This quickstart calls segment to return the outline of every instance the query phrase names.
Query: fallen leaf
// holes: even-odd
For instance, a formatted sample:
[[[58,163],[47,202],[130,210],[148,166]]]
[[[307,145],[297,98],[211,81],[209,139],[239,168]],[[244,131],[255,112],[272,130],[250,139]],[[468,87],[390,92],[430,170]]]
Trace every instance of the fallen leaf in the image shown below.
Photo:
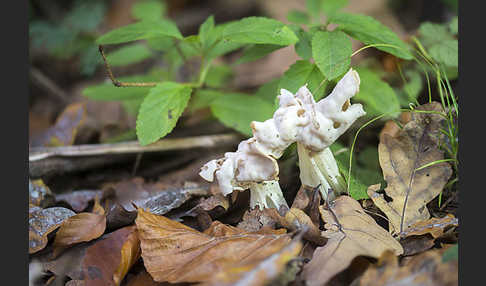
[[[58,117],[54,125],[38,136],[37,136],[32,139],[31,146],[43,146],[47,147],[68,146],[73,144],[78,130],[84,122],[86,117],[86,104],[81,102],[82,103],[75,103],[68,105]]]
[[[275,209],[267,209],[260,210],[259,205],[253,209],[245,211],[241,222],[238,223],[237,227],[244,230],[248,232],[254,232],[259,230],[264,227],[276,228],[276,223],[277,225],[279,215]],[[277,214],[272,214],[272,210],[276,213]]]
[[[87,208],[89,204],[96,196],[101,197],[102,195],[102,190],[79,190],[67,193],[57,194],[55,200],[56,198],[56,203],[64,202],[71,206],[74,211],[78,212],[82,212]]]
[[[213,274],[237,263],[255,262],[260,261],[281,250],[290,240],[290,236],[283,230],[276,230],[265,228],[257,232],[247,232],[241,229],[223,224],[217,221],[213,222],[210,228],[202,233],[180,223],[161,216],[156,215],[139,208],[136,223],[140,238],[143,259],[145,267],[155,281],[162,282],[166,281],[171,283],[188,282],[201,282],[208,281]]]
[[[54,207],[43,209],[39,207],[34,206],[29,208],[29,254],[34,253],[42,249],[47,245],[48,241],[47,235],[52,232],[58,228],[63,222],[76,214],[71,210],[61,207]]]
[[[141,254],[140,245],[140,241],[138,235],[138,233],[135,228],[127,237],[121,249],[121,257],[120,262],[118,266],[113,275],[113,280],[116,285],[120,285],[121,282],[127,273],[128,271],[139,258]]]
[[[279,276],[286,267],[287,263],[298,255],[302,249],[301,236],[297,236],[287,245],[277,252],[271,255],[263,260],[257,259],[257,263],[247,259],[245,263],[237,263],[218,272],[210,278],[210,280],[199,285],[204,286],[224,286],[228,285],[263,286]]]
[[[54,247],[53,254],[54,257],[58,256],[63,250],[75,244],[92,240],[101,236],[104,232],[106,228],[106,217],[104,213],[104,209],[99,205],[99,200],[95,198],[95,202],[92,213],[85,212],[77,214],[64,221],[56,234],[53,246]]]
[[[319,225],[320,221],[319,216],[320,216],[319,211],[319,207],[321,198],[320,193],[317,188],[311,189],[304,188],[303,186],[299,189],[293,202],[291,208],[304,210],[309,216],[314,224]]]
[[[170,286],[170,284],[168,283],[162,283],[154,281],[150,274],[144,270],[139,273],[133,277],[129,279],[125,286],[158,286],[163,285]]]
[[[320,206],[321,216],[325,223],[326,230],[321,234],[328,239],[325,246],[317,248],[311,260],[304,268],[302,274],[308,285],[323,285],[328,281],[336,274],[347,268],[355,257],[363,255],[377,258],[387,249],[394,251],[395,255],[399,255],[403,253],[403,248],[388,232],[377,224],[372,217],[366,214],[357,201],[347,196],[341,196],[330,203],[330,210]]]
[[[137,215],[137,213],[135,210],[131,211],[126,210],[124,207],[117,203],[114,203],[110,208],[107,214],[106,219],[106,226],[107,230],[112,230],[120,228],[129,225],[133,223]]]
[[[400,234],[400,237],[405,237],[412,236],[421,235],[429,233],[435,238],[437,238],[443,235],[446,228],[454,227],[458,227],[458,220],[453,214],[449,214],[442,218],[433,218],[423,221],[421,221],[416,223]]]
[[[228,210],[229,206],[230,206],[229,199],[225,196],[220,193],[219,194],[215,194],[211,196],[208,198],[203,198],[199,204],[198,205],[201,209],[206,211],[210,211],[219,206],[223,208],[225,209],[223,210]]]
[[[401,128],[394,120],[390,120],[386,122],[380,133],[380,139],[386,134],[390,135],[390,136],[394,137],[398,134],[401,129]],[[409,122],[411,119],[411,112],[402,112],[399,118],[399,122],[402,126]]]
[[[133,233],[137,231],[135,226],[130,226],[118,230],[108,234],[97,241],[91,246],[87,248],[85,256],[81,264],[82,266],[83,276],[86,286],[107,285],[120,285],[114,280],[115,274],[120,283],[126,273],[122,268],[126,268],[126,272],[130,268],[126,266],[120,267],[124,263],[128,262],[133,265],[132,259],[136,258],[136,251],[133,253],[123,251],[123,246],[128,245],[128,248],[132,249],[137,247],[136,242],[138,241],[133,238]]]
[[[359,281],[359,286],[409,285],[432,286],[447,286],[458,285],[458,265],[457,261],[443,262],[441,254],[437,251],[428,251],[414,257],[404,266],[399,267],[398,260],[394,253],[387,251],[380,256],[377,266],[368,268]]]
[[[378,146],[380,163],[387,186],[384,191],[380,191],[380,185],[373,185],[368,188],[368,194],[373,201],[386,215],[390,222],[392,234],[403,232],[416,223],[427,219],[431,216],[425,205],[441,192],[453,172],[448,162],[443,162],[420,169],[419,168],[425,165],[444,158],[443,153],[438,147],[439,129],[443,120],[442,115],[425,113],[412,113],[411,119],[395,137],[384,134],[381,138]],[[417,110],[443,112],[439,103],[434,102],[417,107]]]
[[[54,197],[51,191],[48,186],[47,187],[41,179],[35,180],[30,180],[29,178],[29,203],[35,206],[36,206],[44,208],[50,205],[54,202]]]
[[[415,254],[423,252],[431,248],[435,245],[434,239],[430,234],[426,234],[428,235],[413,236],[405,238],[400,240],[400,244],[401,244],[404,250],[403,256],[408,256],[415,255]]]

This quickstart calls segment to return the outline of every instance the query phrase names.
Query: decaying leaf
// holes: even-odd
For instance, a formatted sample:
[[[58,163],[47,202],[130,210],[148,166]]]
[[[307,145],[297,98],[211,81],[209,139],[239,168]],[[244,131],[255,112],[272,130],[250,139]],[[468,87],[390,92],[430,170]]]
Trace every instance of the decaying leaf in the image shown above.
[[[425,234],[427,235],[414,236],[408,237],[400,240],[400,244],[401,244],[404,250],[403,256],[408,256],[415,255],[415,254],[423,252],[431,248],[435,245],[434,238],[429,234]]]
[[[410,236],[421,235],[429,233],[435,238],[437,238],[443,235],[446,228],[454,227],[458,226],[458,220],[453,214],[449,214],[442,218],[433,218],[423,221],[418,222],[411,226],[404,232],[400,233],[400,237],[406,237]]]
[[[366,214],[357,201],[347,196],[341,196],[329,204],[330,209],[320,208],[322,219],[324,220],[326,230],[321,234],[328,239],[325,246],[317,248],[311,261],[305,266],[302,274],[308,285],[323,285],[328,281],[336,274],[347,268],[355,257],[363,255],[377,258],[386,250],[392,250],[397,256],[403,253],[402,247],[388,232],[377,224],[372,217]]]
[[[290,236],[283,230],[263,229],[257,232],[247,232],[241,229],[223,224],[217,221],[213,222],[210,228],[202,233],[180,223],[161,216],[156,215],[139,208],[136,223],[140,238],[143,259],[145,267],[155,281],[175,283],[184,282],[205,282],[216,273],[237,263],[242,264],[250,261],[256,263],[281,250],[290,240]]]
[[[237,227],[248,232],[254,232],[259,230],[264,227],[276,228],[276,223],[277,225],[279,215],[276,210],[272,208],[268,208],[261,210],[258,206],[253,209],[246,211],[243,216],[242,221],[238,223]]]
[[[359,284],[361,286],[378,286],[401,285],[439,286],[452,286],[458,285],[458,265],[457,261],[452,261],[444,263],[441,256],[438,251],[430,250],[414,257],[403,266],[399,267],[398,261],[396,255],[389,251],[384,252],[379,259],[377,266],[368,268],[361,278]]]
[[[217,273],[208,281],[200,285],[202,286],[225,286],[229,285],[258,286],[263,286],[279,276],[286,267],[287,263],[298,255],[302,248],[301,236],[296,236],[290,243],[279,251],[260,261],[258,258],[256,262],[250,260],[246,260],[245,263],[237,263]]]
[[[140,242],[136,228],[134,226],[129,229],[135,228],[127,237],[121,248],[121,257],[120,262],[118,266],[113,275],[113,280],[116,285],[120,285],[121,282],[129,270],[138,259],[141,255]]]
[[[230,203],[228,198],[220,193],[219,193],[212,195],[208,198],[203,198],[199,204],[198,205],[201,209],[206,211],[210,211],[219,206],[223,208],[225,209],[223,210],[228,210]]]
[[[54,202],[54,197],[51,191],[44,183],[41,179],[35,180],[30,180],[29,178],[29,203],[32,205],[44,208],[50,205]]]
[[[432,162],[443,159],[443,152],[438,149],[439,131],[443,118],[440,114],[420,113],[413,112],[410,120],[395,137],[385,134],[380,139],[379,148],[379,160],[387,186],[384,191],[380,191],[380,185],[373,185],[368,188],[368,194],[373,201],[387,216],[391,224],[390,231],[394,234],[402,232],[406,230],[415,223],[428,219],[430,215],[425,205],[441,192],[453,172],[447,161],[432,165],[425,168],[421,167]],[[434,102],[417,107],[417,110],[443,112],[439,103]]]
[[[29,253],[31,254],[36,252],[44,248],[47,244],[48,240],[47,235],[57,229],[64,221],[73,216],[76,215],[73,211],[62,207],[55,207],[44,209],[34,206],[29,209]]]
[[[319,225],[320,221],[319,220],[319,207],[321,198],[320,193],[318,188],[310,189],[301,186],[301,188],[299,189],[293,202],[291,208],[304,210],[309,216],[314,224]]]
[[[57,119],[55,124],[38,137],[34,137],[31,143],[32,146],[43,146],[47,147],[64,146],[68,146],[73,144],[78,130],[85,120],[86,116],[86,103],[73,103],[66,107],[65,109]]]
[[[54,248],[53,255],[56,256],[66,248],[78,243],[85,242],[98,238],[104,233],[106,226],[106,217],[103,209],[99,204],[98,198],[95,202],[92,213],[83,212],[75,215],[64,221],[56,234],[56,236],[53,245]]]

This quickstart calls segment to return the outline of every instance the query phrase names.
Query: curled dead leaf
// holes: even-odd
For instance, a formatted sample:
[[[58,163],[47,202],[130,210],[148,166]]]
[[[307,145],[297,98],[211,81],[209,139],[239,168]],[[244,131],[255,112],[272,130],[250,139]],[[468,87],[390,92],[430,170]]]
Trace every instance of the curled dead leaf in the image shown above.
[[[53,246],[54,247],[53,254],[54,257],[58,256],[63,250],[75,244],[92,240],[101,236],[104,232],[106,228],[106,217],[103,209],[99,203],[99,199],[95,199],[95,202],[92,213],[83,212],[75,215],[64,221],[56,234]]]
[[[426,204],[439,195],[452,173],[450,165],[446,162],[436,163],[425,168],[421,167],[443,158],[443,152],[439,150],[438,145],[439,132],[443,119],[440,114],[430,113],[412,113],[411,119],[395,137],[385,134],[380,139],[379,148],[379,160],[387,186],[384,190],[380,190],[380,185],[373,185],[368,188],[368,194],[373,201],[386,215],[391,223],[390,231],[395,234],[405,231],[415,223],[426,220],[430,217]],[[435,102],[419,106],[416,110],[442,112],[440,104]]]
[[[247,232],[239,228],[230,226],[214,221],[209,228],[202,233],[178,222],[169,219],[165,217],[156,215],[139,208],[136,223],[140,238],[143,259],[145,267],[155,281],[162,282],[166,281],[171,283],[188,282],[206,282],[216,273],[232,265],[252,262],[256,263],[279,251],[290,242],[290,236],[283,230],[276,230],[264,228],[257,232]]]
[[[58,228],[63,222],[71,217],[77,215],[72,211],[62,207],[55,207],[44,209],[34,206],[29,209],[29,254],[34,253],[42,249],[47,245],[48,241],[47,235],[52,232]]]
[[[328,239],[326,245],[317,248],[310,262],[305,266],[302,274],[308,285],[312,286],[317,285],[324,285],[336,274],[347,268],[355,257],[360,256],[368,256],[377,258],[386,250],[391,250],[397,255],[403,254],[403,248],[388,232],[377,224],[372,217],[365,213],[358,202],[350,197],[346,196],[341,196],[329,204],[329,208],[320,207],[321,215],[325,223],[326,230],[321,234]]]
[[[423,221],[418,222],[410,227],[404,232],[400,233],[400,237],[405,237],[417,235],[421,235],[429,233],[435,238],[437,238],[443,235],[445,229],[452,227],[458,227],[458,220],[453,214],[449,214],[442,218],[433,218]]]
[[[441,256],[438,251],[430,250],[414,257],[404,266],[400,267],[396,256],[393,252],[387,251],[380,256],[377,266],[368,268],[359,281],[359,286],[374,286],[397,285],[410,285],[433,286],[449,286],[458,285],[458,266],[457,261],[452,261],[444,263]]]
[[[116,285],[120,285],[121,282],[125,276],[128,272],[128,271],[139,258],[141,254],[140,243],[137,230],[135,228],[127,237],[121,248],[121,257],[120,262],[118,266],[113,275],[113,280]]]

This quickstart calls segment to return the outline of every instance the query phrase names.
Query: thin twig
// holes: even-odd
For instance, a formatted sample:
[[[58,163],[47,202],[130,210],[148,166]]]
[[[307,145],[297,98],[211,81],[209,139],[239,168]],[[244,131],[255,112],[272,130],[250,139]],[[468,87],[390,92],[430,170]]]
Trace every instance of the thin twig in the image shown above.
[[[146,146],[140,146],[139,141],[134,141],[110,144],[95,144],[55,147],[35,147],[29,149],[29,161],[31,162],[55,156],[71,157],[72,156],[89,156],[96,155],[119,154],[150,152],[156,152],[174,150],[180,150],[194,148],[207,148],[230,143],[235,142],[240,138],[237,134],[231,133],[233,134],[211,135],[169,139],[164,139]]]
[[[109,77],[113,83],[116,87],[153,87],[157,85],[157,83],[155,82],[147,82],[143,83],[131,82],[121,82],[116,79],[115,78],[112,72],[110,65],[109,65],[105,55],[104,52],[102,45],[99,45],[99,51],[103,59],[105,67],[107,71]]]

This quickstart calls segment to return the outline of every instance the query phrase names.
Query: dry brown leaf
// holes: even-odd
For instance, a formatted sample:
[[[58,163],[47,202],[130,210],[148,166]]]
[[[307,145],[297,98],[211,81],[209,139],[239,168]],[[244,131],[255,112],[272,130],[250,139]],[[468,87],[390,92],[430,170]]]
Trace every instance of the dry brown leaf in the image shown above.
[[[125,276],[128,272],[128,271],[133,265],[140,257],[141,253],[140,244],[138,233],[135,228],[127,237],[121,249],[121,257],[120,262],[118,266],[113,275],[113,280],[116,285],[120,285],[121,282]]]
[[[156,215],[139,208],[136,223],[139,233],[143,259],[145,267],[155,281],[162,282],[166,281],[171,283],[188,282],[203,282],[219,271],[236,263],[258,262],[281,250],[290,240],[290,236],[283,230],[276,230],[264,228],[257,232],[247,232],[241,229],[223,224],[217,221],[213,222],[210,228],[202,233],[180,223],[161,216]]]
[[[65,249],[75,244],[92,240],[101,236],[104,232],[106,228],[106,217],[103,209],[100,205],[98,199],[95,199],[95,202],[92,213],[83,212],[71,217],[63,222],[56,235],[53,245],[54,249],[53,254],[54,258]]]
[[[421,235],[429,233],[435,238],[437,238],[443,235],[446,228],[454,227],[458,226],[458,220],[453,214],[449,214],[442,218],[433,218],[423,221],[421,221],[413,225],[404,232],[400,233],[400,237],[406,237],[410,236]]]
[[[246,231],[250,232],[254,232],[259,230],[264,227],[276,228],[276,225],[279,220],[279,216],[276,209],[266,209],[260,210],[259,205],[253,209],[245,211],[241,222],[238,223],[237,227]]]
[[[390,231],[394,234],[402,232],[415,223],[425,220],[431,217],[425,205],[439,194],[453,172],[447,161],[418,170],[415,170],[426,164],[443,159],[443,152],[438,149],[439,128],[443,119],[439,114],[413,113],[412,118],[394,138],[384,133],[378,146],[380,163],[387,186],[384,191],[380,191],[380,185],[373,185],[368,188],[368,194],[373,201],[386,215],[391,223]],[[440,104],[435,102],[419,106],[416,110],[442,111]]]
[[[403,254],[403,248],[388,232],[377,224],[372,217],[365,213],[358,202],[350,197],[346,196],[340,196],[330,204],[330,210],[325,209],[322,205],[320,209],[322,218],[326,224],[325,225],[326,230],[321,234],[329,240],[325,246],[317,248],[311,261],[305,266],[302,274],[308,285],[323,285],[327,282],[336,274],[347,268],[355,257],[363,255],[377,258],[386,250],[393,250],[396,255]]]
[[[72,211],[62,207],[55,207],[44,209],[35,206],[29,207],[29,254],[34,253],[44,248],[47,244],[48,240],[47,235],[55,230],[66,220],[71,217],[77,215]]]
[[[304,210],[309,216],[314,224],[319,225],[320,223],[319,217],[320,217],[319,211],[319,207],[321,198],[320,193],[317,188],[311,189],[304,188],[303,186],[299,189],[293,202],[291,208]]]
[[[220,193],[212,195],[208,198],[203,198],[199,204],[198,205],[201,209],[206,211],[210,211],[219,206],[223,208],[225,209],[223,210],[228,210],[229,206],[230,206],[229,199],[225,196]]]
[[[74,103],[67,106],[57,119],[54,125],[39,136],[33,138],[30,146],[43,146],[47,147],[64,146],[72,145],[73,144],[78,130],[84,123],[86,116],[86,104],[82,102],[78,103]]]
[[[405,238],[400,240],[400,244],[401,244],[404,250],[403,256],[408,256],[415,255],[415,254],[423,252],[431,248],[435,245],[434,239],[430,234],[426,234],[428,235],[414,236]]]
[[[88,206],[91,201],[97,196],[102,198],[103,192],[100,190],[78,190],[80,191],[75,191],[67,193],[57,194],[55,200],[56,198],[56,203],[64,202],[68,204],[73,210],[77,212],[81,212],[85,210]]]
[[[394,253],[387,251],[382,254],[376,267],[370,267],[363,275],[360,280],[359,286],[377,286],[400,285],[435,286],[452,286],[458,285],[458,267],[457,260],[444,263],[442,261],[442,257],[438,251],[428,251],[414,257],[404,266],[399,267],[397,258]]]
[[[279,251],[273,254],[261,261],[254,262],[248,261],[245,263],[238,263],[227,268],[213,275],[210,280],[199,285],[203,286],[227,286],[231,285],[254,286],[263,286],[277,277],[283,272],[288,262],[299,254],[302,248],[301,236],[297,236],[286,246]]]

